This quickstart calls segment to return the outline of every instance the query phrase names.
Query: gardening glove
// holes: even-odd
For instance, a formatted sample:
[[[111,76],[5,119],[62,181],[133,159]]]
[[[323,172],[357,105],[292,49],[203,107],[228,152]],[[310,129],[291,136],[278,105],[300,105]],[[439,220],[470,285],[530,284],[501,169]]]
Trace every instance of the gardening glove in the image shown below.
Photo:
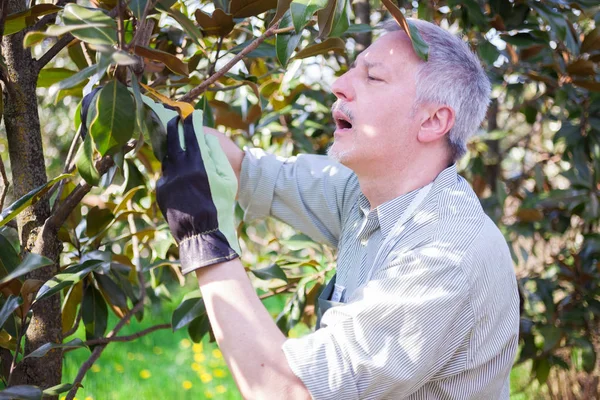
[[[167,154],[162,164],[162,175],[157,184],[157,201],[175,239],[179,245],[180,259],[183,273],[188,273],[196,269],[236,258],[240,253],[234,222],[234,211],[237,188],[237,179],[231,166],[216,137],[203,134],[203,113],[197,109],[183,120],[178,114],[167,123]]]

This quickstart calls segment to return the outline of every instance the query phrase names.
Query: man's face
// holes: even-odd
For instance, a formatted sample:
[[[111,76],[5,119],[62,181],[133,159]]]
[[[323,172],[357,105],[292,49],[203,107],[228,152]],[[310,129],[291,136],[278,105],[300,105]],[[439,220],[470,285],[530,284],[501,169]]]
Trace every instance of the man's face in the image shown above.
[[[333,108],[333,116],[336,122],[334,141],[328,152],[329,156],[358,172],[362,170],[380,167],[388,163],[408,158],[417,141],[416,136],[420,125],[413,116],[412,110],[416,92],[415,84],[420,60],[413,50],[409,39],[405,33],[398,31],[386,34],[377,40],[359,55],[352,67],[334,83],[332,90],[338,99]]]

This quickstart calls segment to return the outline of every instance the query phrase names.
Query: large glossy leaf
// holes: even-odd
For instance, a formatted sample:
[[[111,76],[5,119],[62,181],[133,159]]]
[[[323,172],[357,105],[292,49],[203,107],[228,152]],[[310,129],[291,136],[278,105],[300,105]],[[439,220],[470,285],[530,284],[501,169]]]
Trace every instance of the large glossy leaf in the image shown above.
[[[63,383],[44,390],[43,393],[44,396],[57,396],[62,393],[69,391],[72,387],[73,385],[70,383]]]
[[[581,48],[582,53],[590,52],[600,50],[600,26],[596,26],[596,28],[589,32],[585,37],[582,43]]]
[[[76,155],[76,166],[79,173],[84,180],[89,184],[96,187],[100,181],[100,175],[95,165],[96,155],[97,151],[92,136],[88,134],[85,138]]]
[[[350,25],[348,7],[348,0],[329,0],[326,7],[317,12],[317,17],[319,28],[319,38],[324,39],[328,37],[336,37],[340,36],[348,29]]]
[[[113,154],[121,148],[132,136],[135,125],[135,119],[131,117],[131,112],[134,111],[134,104],[132,96],[125,86],[114,79],[101,89],[96,101],[91,104],[95,106],[96,113],[95,117],[90,126],[89,133],[93,138],[99,153],[103,156],[107,154]]]
[[[20,263],[20,259],[18,254],[11,243],[4,235],[0,234],[0,277],[4,277],[14,270]]]
[[[273,264],[268,267],[260,269],[254,269],[250,271],[258,278],[262,280],[280,279],[286,282],[288,282],[287,276],[283,270],[276,264]]]
[[[37,4],[32,7],[24,11],[7,15],[6,20],[5,18],[4,34],[6,36],[16,33],[34,24],[38,17],[58,12],[62,8],[52,4]]]
[[[59,348],[61,349],[86,347],[83,341],[78,338],[76,338],[66,343],[46,343],[24,357],[25,358],[33,357],[34,358],[39,358],[45,356],[50,350]]]
[[[398,23],[411,40],[413,48],[418,56],[426,62],[428,58],[429,48],[426,42],[422,38],[415,26],[407,21],[402,12],[392,0],[381,0],[392,16]]]
[[[115,217],[109,208],[100,208],[97,206],[93,206],[88,212],[86,217],[87,221],[86,228],[86,234],[88,237],[92,237],[96,235],[101,231],[108,226],[108,225]]]
[[[200,343],[205,335],[210,331],[210,322],[206,313],[201,316],[195,319],[189,324],[188,329],[188,333],[193,342]]]
[[[85,290],[82,306],[83,307],[82,318],[85,326],[86,336],[86,340],[89,340],[102,337],[104,336],[107,327],[108,317],[108,311],[107,306],[100,292],[90,284]]]
[[[148,0],[130,0],[128,4],[129,8],[133,13],[135,17],[139,20],[143,17],[143,13],[148,2]]]
[[[289,11],[292,0],[278,0],[277,2],[277,6],[276,13],[273,19],[272,20],[271,24],[276,21],[277,21],[288,11]]]
[[[35,301],[40,301],[57,293],[64,288],[71,286],[80,281],[91,272],[102,267],[105,261],[99,260],[88,260],[80,264],[68,268],[62,273],[56,275],[44,284],[37,293]]]
[[[108,303],[124,311],[128,310],[127,297],[125,293],[109,276],[97,273],[93,273],[95,278],[101,291]]]
[[[164,52],[159,50],[146,47],[142,46],[135,46],[134,51],[136,55],[146,58],[164,63],[171,71],[177,74],[187,76],[189,75],[188,67],[186,63],[185,63],[175,56],[170,53]]]
[[[22,304],[23,300],[21,297],[14,296],[10,295],[6,300],[4,304],[0,310],[0,327],[3,327],[8,319],[18,307]]]
[[[232,15],[224,12],[223,10],[217,8],[211,15],[207,14],[200,10],[196,10],[195,15],[196,20],[201,28],[203,33],[208,36],[214,36],[225,37],[232,31],[235,25]]]
[[[69,331],[72,328],[76,318],[78,308],[82,300],[83,294],[83,283],[79,282],[69,288],[65,296],[65,298],[61,308],[62,324],[62,329],[63,335]]]
[[[71,174],[62,174],[37,188],[32,190],[5,209],[4,209],[0,215],[0,228],[13,219],[22,211],[29,206],[36,203],[38,201],[51,189],[53,185],[62,180],[74,176]]]
[[[16,386],[12,386],[4,390],[0,391],[0,400],[42,400],[42,391],[39,387],[35,386],[27,385],[18,385]]]
[[[301,33],[302,29],[315,13],[317,11],[327,6],[327,0],[293,0],[291,4],[290,9],[291,14],[293,23],[296,33]]]
[[[3,284],[11,280],[22,276],[30,272],[43,267],[53,264],[52,260],[46,257],[33,253],[28,253],[24,260],[20,264],[17,268],[16,268],[9,274],[0,280],[0,284]]]
[[[172,315],[172,326],[173,332],[190,324],[195,319],[206,313],[204,302],[201,296],[200,289],[187,294]]]
[[[234,18],[246,18],[251,16],[255,16],[277,7],[277,0],[231,0],[230,4],[229,13],[233,14]]]
[[[98,63],[85,68],[67,78],[60,81],[51,86],[49,92],[51,96],[58,91],[67,89],[75,87],[81,84],[94,75],[105,72],[108,67],[112,62],[111,58],[105,57],[101,57]]]
[[[292,34],[287,33],[283,34],[278,34],[276,38],[276,43],[277,57],[282,66],[286,66],[291,56],[301,39],[302,35],[300,34]]]
[[[330,38],[321,43],[311,45],[297,52],[294,58],[297,59],[301,59],[321,54],[326,54],[331,51],[341,54],[345,53],[345,44],[343,40],[339,38]]]
[[[72,76],[78,72],[65,68],[46,68],[41,70],[38,76],[37,85],[38,88],[50,87],[52,85]]]
[[[88,43],[112,45],[116,43],[117,39],[116,35],[117,29],[116,23],[114,19],[110,17],[103,11],[99,9],[93,9],[84,7],[74,4],[67,4],[62,14],[62,20],[65,26],[71,28],[70,33],[77,38]]]

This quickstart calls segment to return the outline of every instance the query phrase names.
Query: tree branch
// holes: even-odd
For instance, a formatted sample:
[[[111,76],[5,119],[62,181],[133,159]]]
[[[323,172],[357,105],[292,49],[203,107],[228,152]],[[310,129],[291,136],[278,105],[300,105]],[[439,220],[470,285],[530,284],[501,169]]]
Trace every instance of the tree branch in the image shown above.
[[[171,324],[164,323],[156,325],[130,335],[122,336],[116,336],[109,338],[108,337],[104,338],[95,339],[87,341],[84,344],[88,346],[107,344],[113,342],[125,342],[132,341],[146,335],[158,330],[167,329],[172,328]]]
[[[256,39],[228,62],[225,66],[204,81],[200,85],[193,89],[181,98],[179,101],[187,102],[191,102],[203,93],[212,84],[224,75],[247,54],[254,50],[263,42],[268,38],[274,35],[283,17],[282,17],[277,21],[262,35]]]
[[[54,23],[56,19],[56,13],[52,13],[54,14],[50,14],[43,17],[38,21],[37,21],[32,30],[41,30],[45,25]],[[60,0],[54,5],[61,7],[69,3],[74,3],[77,1],[75,0]]]

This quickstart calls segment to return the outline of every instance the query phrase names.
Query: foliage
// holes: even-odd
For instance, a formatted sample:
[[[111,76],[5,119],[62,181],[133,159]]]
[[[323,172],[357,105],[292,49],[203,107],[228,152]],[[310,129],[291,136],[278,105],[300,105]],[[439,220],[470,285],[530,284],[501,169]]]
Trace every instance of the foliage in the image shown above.
[[[109,311],[119,318],[144,318],[144,301],[155,304],[170,300],[169,283],[184,281],[177,268],[178,250],[157,207],[153,189],[159,175],[164,133],[140,98],[142,92],[186,114],[193,108],[204,110],[205,125],[226,130],[239,145],[254,145],[289,156],[299,152],[324,153],[334,129],[330,111],[333,100],[326,83],[347,70],[354,55],[354,35],[373,28],[355,24],[349,0],[216,0],[209,2],[134,0],[127,2],[95,0],[77,3],[38,4],[25,12],[6,16],[5,35],[28,29],[23,43],[47,62],[36,80],[41,93],[56,103],[66,104],[101,86],[85,122],[89,132],[73,158],[60,149],[68,175],[61,175],[62,166],[54,164],[49,169],[56,178],[3,211],[0,226],[45,194],[50,196],[54,214],[67,213],[57,232],[64,246],[58,275],[46,283],[22,279],[24,273],[46,264],[43,258],[22,258],[23,247],[8,224],[0,229],[0,281],[2,297],[0,346],[10,350],[18,362],[23,355],[21,340],[36,302],[50,295],[61,295],[63,332],[67,336],[84,320],[86,341],[80,343],[94,349],[109,332]],[[388,0],[373,5],[373,22],[384,19],[389,11],[412,36],[414,49],[425,60],[428,52],[417,32],[403,18],[404,14],[459,28],[483,60],[495,89],[484,133],[472,142],[460,167],[477,192],[487,213],[501,226],[514,254],[524,299],[519,363],[532,360],[532,374],[543,384],[560,369],[585,373],[570,389],[579,396],[599,391],[591,376],[598,373],[598,316],[600,312],[600,78],[600,9],[595,0],[547,1],[476,0],[400,3],[400,10]],[[299,324],[313,327],[315,298],[333,272],[334,253],[272,221],[238,227],[245,260],[264,296],[286,296],[288,301],[276,320],[285,333]],[[186,328],[196,343],[210,331],[201,297],[191,292],[172,314],[172,329]],[[75,129],[81,129],[79,110],[74,113]],[[94,188],[80,201],[73,201],[81,191]],[[66,46],[59,56],[46,59],[42,54],[55,54]],[[42,392],[29,387],[32,397]],[[75,145],[80,136],[72,130]],[[269,237],[269,228],[279,233]]]

